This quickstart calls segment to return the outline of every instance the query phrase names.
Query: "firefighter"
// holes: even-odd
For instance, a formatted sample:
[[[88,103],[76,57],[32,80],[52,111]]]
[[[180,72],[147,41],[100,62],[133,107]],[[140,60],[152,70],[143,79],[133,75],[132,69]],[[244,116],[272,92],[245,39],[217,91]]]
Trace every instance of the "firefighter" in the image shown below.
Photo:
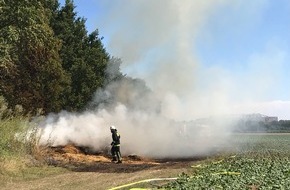
[[[120,149],[120,136],[115,126],[110,126],[110,128],[112,135],[112,140],[113,140],[111,144],[112,148],[111,146],[111,153],[113,157],[112,162],[118,161],[116,162],[118,163],[122,163],[122,161]]]

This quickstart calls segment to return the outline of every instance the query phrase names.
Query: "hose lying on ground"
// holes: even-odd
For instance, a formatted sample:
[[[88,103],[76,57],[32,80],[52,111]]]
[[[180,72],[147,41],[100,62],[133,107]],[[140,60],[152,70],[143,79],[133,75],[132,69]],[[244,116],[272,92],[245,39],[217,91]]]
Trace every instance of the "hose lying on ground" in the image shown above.
[[[171,180],[175,180],[178,178],[176,177],[172,178],[156,178],[143,180],[135,182],[128,184],[127,184],[120,186],[109,189],[110,190],[115,190],[120,189],[126,187],[127,187],[138,184],[143,183],[155,181],[162,181]]]

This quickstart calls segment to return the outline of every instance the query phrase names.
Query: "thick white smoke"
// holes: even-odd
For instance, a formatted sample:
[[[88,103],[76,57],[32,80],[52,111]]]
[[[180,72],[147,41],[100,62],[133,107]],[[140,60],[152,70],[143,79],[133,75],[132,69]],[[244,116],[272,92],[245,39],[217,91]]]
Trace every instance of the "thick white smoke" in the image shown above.
[[[103,0],[99,2],[106,8],[107,12],[104,16],[101,26],[102,32],[109,36],[108,45],[109,52],[123,60],[122,71],[135,78],[142,78],[145,82],[138,79],[127,78],[116,83],[110,83],[107,87],[96,92],[95,97],[91,104],[92,110],[77,114],[64,112],[57,115],[48,116],[46,120],[42,125],[43,132],[42,143],[49,142],[53,145],[63,145],[70,143],[82,146],[88,146],[96,150],[100,150],[109,145],[111,140],[109,126],[115,125],[121,135],[122,153],[127,154],[135,153],[139,155],[159,157],[179,157],[205,154],[225,143],[230,132],[232,122],[228,119],[206,121],[195,119],[244,111],[249,111],[233,105],[233,97],[237,97],[242,103],[251,99],[253,95],[258,96],[268,90],[261,88],[257,89],[258,85],[251,83],[247,86],[243,85],[244,78],[251,80],[257,79],[256,74],[246,73],[242,76],[238,76],[219,66],[206,68],[202,66],[195,52],[195,41],[201,35],[208,18],[212,16],[214,12],[223,6],[228,6],[233,9],[237,9],[243,1],[210,0],[202,1],[184,0],[180,1],[172,0],[116,0],[112,1]],[[256,1],[253,6],[263,9],[264,1]],[[266,75],[269,70],[264,65],[264,72],[259,65],[259,71]],[[249,11],[252,16],[259,15],[254,11]],[[261,57],[267,59],[265,55],[257,55]],[[277,60],[284,58],[279,55]],[[255,66],[255,61],[249,67]]]
[[[46,144],[48,143],[53,146],[64,145],[71,143],[80,146],[89,147],[96,151],[104,150],[110,145],[111,139],[109,125],[115,125],[121,135],[122,149],[122,154],[136,154],[144,156],[157,157],[180,157],[201,155],[213,150],[222,143],[221,138],[226,138],[227,135],[225,126],[216,122],[210,126],[202,122],[178,122],[163,115],[161,109],[166,102],[157,98],[153,91],[147,88],[143,81],[137,79],[125,78],[123,80],[111,83],[104,89],[96,92],[95,97],[96,102],[92,102],[92,106],[96,104],[98,107],[89,111],[79,114],[64,112],[57,115],[49,115],[42,125],[42,134],[41,143]],[[211,129],[214,125],[215,129]]]
[[[243,71],[238,73],[226,67],[221,63],[212,63],[206,66],[199,59],[196,49],[196,44],[199,39],[209,40],[215,36],[208,31],[209,22],[219,23],[218,27],[228,33],[233,32],[238,33],[241,37],[250,31],[246,30],[259,23],[264,12],[268,7],[268,1],[245,2],[241,0],[236,1],[220,0],[193,1],[189,0],[178,1],[172,0],[139,0],[135,1],[129,0],[116,0],[112,3],[104,0],[102,4],[107,9],[101,27],[104,33],[108,35],[108,49],[116,56],[123,59],[123,70],[130,76],[144,79],[146,83],[160,98],[165,99],[164,108],[164,114],[169,114],[168,117],[178,120],[190,119],[225,113],[234,113],[236,104],[243,104],[247,102],[268,101],[265,95],[274,90],[273,87],[280,82],[285,62],[285,53],[269,43],[264,51],[253,52],[243,64],[237,59],[235,64]],[[213,22],[215,14],[220,10],[229,11],[224,13],[224,19]],[[237,26],[235,31],[227,31],[227,25]],[[235,16],[237,20],[231,20],[232,13],[239,12]],[[250,106],[246,112],[251,112]],[[210,51],[207,56],[212,56]]]

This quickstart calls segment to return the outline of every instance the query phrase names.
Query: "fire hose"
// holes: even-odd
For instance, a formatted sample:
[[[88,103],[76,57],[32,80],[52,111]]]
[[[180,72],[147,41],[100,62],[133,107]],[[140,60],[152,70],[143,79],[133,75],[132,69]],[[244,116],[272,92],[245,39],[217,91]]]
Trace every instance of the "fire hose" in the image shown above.
[[[127,187],[138,184],[143,183],[144,183],[155,181],[162,181],[171,180],[175,180],[178,178],[176,177],[172,178],[156,178],[143,180],[127,184],[116,187],[109,189],[110,190],[115,190]],[[212,173],[212,175],[238,175],[242,174],[238,172],[233,172],[224,171],[220,172]],[[201,176],[190,176],[190,178],[199,177]],[[134,188],[134,190],[141,189],[139,188]]]
[[[110,190],[115,190],[120,189],[126,187],[127,187],[138,184],[143,183],[145,183],[155,181],[160,181],[171,180],[175,180],[178,178],[176,177],[172,178],[156,178],[143,180],[131,183],[116,187],[109,189]]]
[[[116,187],[109,189],[110,190],[115,190],[127,187],[138,184],[143,183],[145,183],[155,181],[161,181],[172,180],[176,180],[177,178],[178,177],[175,177],[171,178],[156,178],[143,180],[127,184]],[[213,175],[239,175],[242,173],[238,172],[222,171],[223,172],[210,173]],[[196,165],[190,166],[193,168],[202,168],[206,166],[204,165],[198,164],[200,165]],[[213,162],[213,164],[217,164],[223,162],[223,158],[222,160],[215,162]],[[199,177],[201,176],[190,176],[190,178]],[[134,190],[140,189],[141,188],[134,188]],[[233,158],[236,156],[230,156]]]

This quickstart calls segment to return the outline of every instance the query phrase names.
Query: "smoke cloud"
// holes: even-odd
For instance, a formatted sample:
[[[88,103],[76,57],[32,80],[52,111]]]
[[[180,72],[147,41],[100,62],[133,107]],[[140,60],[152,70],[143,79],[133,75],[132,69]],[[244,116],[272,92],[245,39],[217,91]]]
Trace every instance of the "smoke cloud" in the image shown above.
[[[56,115],[49,115],[44,122],[40,124],[42,128],[41,144],[48,144],[54,146],[65,145],[71,143],[79,146],[90,147],[92,150],[99,151],[107,149],[111,141],[109,126],[114,124],[121,135],[122,154],[134,154],[158,158],[167,157],[185,157],[203,155],[214,150],[215,147],[224,143],[219,139],[222,137],[226,138],[228,132],[223,124],[216,122],[212,124],[217,128],[212,129],[203,122],[178,122],[164,115],[162,109],[165,109],[173,115],[176,110],[168,110],[164,104],[168,101],[172,102],[175,97],[169,97],[164,101],[156,98],[155,93],[148,88],[141,79],[124,78],[123,80],[110,83],[105,89],[97,91],[95,95],[95,102],[91,102],[91,110],[80,114],[64,112]],[[94,108],[95,104],[99,106]]]
[[[99,2],[108,10],[105,14],[101,26],[102,32],[111,37],[107,41],[109,52],[123,60],[122,70],[130,77],[117,82],[109,83],[104,89],[100,89],[95,93],[95,97],[89,106],[90,110],[83,113],[73,113],[63,112],[59,114],[48,116],[41,125],[43,134],[41,139],[42,143],[50,142],[53,146],[71,143],[81,146],[87,146],[96,150],[101,150],[109,146],[111,139],[109,125],[115,125],[121,135],[122,153],[156,157],[185,157],[206,154],[224,145],[230,136],[233,121],[229,119],[219,119],[205,122],[201,118],[206,118],[217,115],[245,112],[249,111],[249,106],[245,108],[236,104],[237,101],[244,105],[243,103],[257,100],[258,95],[267,92],[267,85],[249,83],[255,79],[255,73],[246,72],[239,75],[219,66],[204,67],[196,53],[195,44],[198,37],[202,36],[203,30],[209,18],[222,6],[237,8],[242,1],[211,0],[205,1],[199,1],[185,0],[181,1],[169,0],[117,0],[110,2],[104,0]],[[283,63],[283,53],[273,57],[270,50],[263,55],[253,55],[247,67],[264,75],[268,74],[271,64],[267,66],[258,65],[271,55],[273,61]],[[257,1],[256,6],[263,8],[263,1]],[[111,73],[117,71],[116,67],[112,67]],[[245,77],[249,85],[245,87]],[[280,70],[276,70],[277,76]]]

